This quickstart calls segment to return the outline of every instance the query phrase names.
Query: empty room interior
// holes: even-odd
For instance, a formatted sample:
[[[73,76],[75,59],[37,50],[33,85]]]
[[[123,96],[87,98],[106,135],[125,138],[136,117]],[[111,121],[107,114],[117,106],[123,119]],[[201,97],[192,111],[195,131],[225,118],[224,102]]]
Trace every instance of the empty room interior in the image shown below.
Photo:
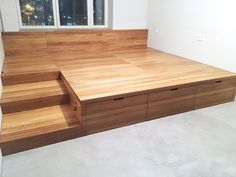
[[[236,104],[235,100],[236,88],[236,0],[230,0],[0,0],[0,40],[1,96],[0,171],[1,177],[154,177],[236,177]]]

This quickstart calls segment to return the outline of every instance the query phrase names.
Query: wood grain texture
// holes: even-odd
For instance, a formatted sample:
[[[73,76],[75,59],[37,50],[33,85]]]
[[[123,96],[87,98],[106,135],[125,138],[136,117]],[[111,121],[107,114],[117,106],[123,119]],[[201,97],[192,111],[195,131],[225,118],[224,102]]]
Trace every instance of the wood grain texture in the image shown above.
[[[47,56],[7,56],[4,61],[4,64],[2,78],[3,85],[10,85],[24,83],[38,82],[43,81],[54,80],[58,79],[59,74],[59,70],[57,66],[54,61]]]
[[[76,60],[56,61],[62,73],[82,103],[88,103],[107,100],[122,97],[132,96],[166,90],[175,87],[182,87],[195,86],[208,83],[214,81],[221,80],[236,79],[236,74],[203,64],[155,50],[149,49],[142,49],[140,50],[132,50],[121,53],[113,54],[109,57],[101,59],[84,59]]]
[[[83,136],[87,133],[85,127],[81,126],[80,121],[71,109],[71,107],[66,105],[62,105],[60,106],[55,106],[14,113],[4,115],[3,120],[3,129],[0,138],[0,143],[3,155],[6,155],[30,149],[66,140],[77,137]]]
[[[69,103],[73,111],[77,114],[79,115],[76,117],[79,117],[81,122],[85,123],[85,120],[82,120],[83,116],[84,114],[85,116],[85,105],[82,105],[78,97],[75,93],[71,87],[68,83],[66,79],[61,72],[60,77],[60,78],[63,84],[66,88],[67,91],[69,95]]]
[[[194,110],[197,87],[195,86],[196,87],[177,88],[173,88],[166,91],[157,92],[149,94],[148,106],[147,119],[150,120],[167,116],[185,112],[189,111]]]
[[[4,86],[2,96],[1,103],[1,107],[4,114],[22,111],[28,110],[45,107],[52,106],[60,104],[64,104],[69,103],[69,100],[68,95],[66,89],[62,83],[58,80],[53,80],[55,81],[48,81],[32,83]]]
[[[66,31],[19,33],[4,33],[4,40],[7,55],[4,65],[4,72],[2,77],[5,91],[3,95],[2,104],[6,104],[3,113],[14,112],[13,107],[17,106],[15,113],[3,114],[3,132],[0,138],[0,144],[4,154],[9,154],[72,138],[107,130],[165,116],[226,102],[233,101],[235,95],[236,81],[236,74],[220,69],[162,52],[147,48],[147,30],[120,30],[116,31],[108,30],[90,31]],[[62,106],[53,104],[61,104],[61,95],[69,94],[69,104]]]
[[[84,116],[85,121],[86,119],[87,127],[87,133],[89,134],[107,130],[133,124],[146,121],[147,101],[147,95],[138,95],[140,96],[129,97],[116,99],[103,102],[93,103],[86,105],[86,116]]]
[[[64,61],[84,58],[88,59],[92,57],[96,58],[99,53],[100,58],[110,56],[109,54],[119,50],[142,49],[147,48],[147,30],[119,30],[115,31],[111,30],[100,30],[62,31],[37,32],[11,32],[3,33],[3,39],[6,56],[4,64],[2,79],[4,85],[35,82],[45,80],[43,81],[52,80],[58,77],[59,72],[57,66],[54,61],[62,60]]]
[[[8,56],[46,56],[48,55],[57,57],[58,56],[69,54],[81,54],[77,57],[88,57],[90,54],[94,56],[98,53],[105,52],[111,52],[121,50],[138,49],[142,49],[147,47],[147,30],[71,30],[67,31],[59,30],[58,31],[38,32],[11,32],[3,33],[3,38],[7,57]]]
[[[224,81],[221,80],[206,84],[199,86],[197,91],[195,104],[195,108],[197,109],[211,106],[228,102],[234,101],[235,97],[235,80],[230,80]]]
[[[38,56],[43,56],[47,55],[47,43],[44,32],[36,33],[38,32],[30,32],[32,33],[24,32],[12,32],[10,33],[3,33],[3,37],[5,54],[7,56],[33,56],[31,57]]]

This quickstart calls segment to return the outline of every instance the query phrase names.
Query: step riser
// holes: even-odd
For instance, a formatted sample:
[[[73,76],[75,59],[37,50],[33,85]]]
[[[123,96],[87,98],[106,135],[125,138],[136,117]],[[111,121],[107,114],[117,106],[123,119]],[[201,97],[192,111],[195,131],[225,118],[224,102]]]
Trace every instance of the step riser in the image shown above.
[[[16,102],[2,103],[1,106],[3,114],[13,113],[23,111],[35,109],[52,106],[66,104],[70,103],[69,102],[69,95],[67,94],[65,95],[57,95],[53,96],[45,97],[34,99],[28,100],[24,100]]]
[[[59,72],[57,71],[53,71],[51,72],[39,73],[27,74],[5,75],[3,73],[2,78],[2,84],[5,85],[10,85],[26,83],[39,82],[46,81],[55,80],[59,79]]]
[[[2,143],[0,144],[3,156],[4,156],[16,153],[21,152],[32,149],[52,144],[57,143],[68,140],[78,138],[84,136],[86,136],[86,128],[82,126],[81,127],[77,127],[59,131],[43,135],[37,136],[21,139],[14,141]]]

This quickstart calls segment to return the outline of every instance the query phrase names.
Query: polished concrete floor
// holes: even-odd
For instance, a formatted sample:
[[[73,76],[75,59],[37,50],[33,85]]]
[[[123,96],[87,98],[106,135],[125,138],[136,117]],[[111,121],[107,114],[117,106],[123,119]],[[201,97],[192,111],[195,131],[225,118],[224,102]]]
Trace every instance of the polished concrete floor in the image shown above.
[[[114,130],[101,133],[49,146],[10,156],[4,157],[3,162],[3,177],[104,177],[203,177],[236,177],[236,102],[222,105],[169,117]]]

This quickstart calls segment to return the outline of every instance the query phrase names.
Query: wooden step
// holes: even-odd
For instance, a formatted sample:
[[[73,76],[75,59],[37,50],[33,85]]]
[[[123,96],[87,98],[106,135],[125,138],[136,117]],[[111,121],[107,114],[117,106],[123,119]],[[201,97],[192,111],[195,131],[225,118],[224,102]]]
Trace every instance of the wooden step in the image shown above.
[[[55,106],[38,109],[7,114],[3,116],[3,120],[2,131],[0,138],[0,142],[1,148],[3,155],[7,155],[31,149],[39,147],[46,145],[79,137],[86,135],[86,129],[80,122],[80,116],[79,118],[72,109],[70,105],[59,105]]]
[[[3,88],[3,92],[2,96],[1,103],[2,110],[4,114],[11,113],[33,109],[45,107],[52,106],[60,104],[65,104],[69,102],[69,99],[68,94],[64,86],[61,81],[57,80],[52,80],[54,81],[49,81],[30,83],[4,86]]]
[[[19,56],[21,57],[15,56],[7,56],[4,61],[4,64],[2,78],[3,85],[8,85],[24,83],[38,82],[43,81],[54,80],[58,79],[59,75],[59,70],[56,64],[49,57],[45,56],[37,56],[32,57],[28,56]]]

